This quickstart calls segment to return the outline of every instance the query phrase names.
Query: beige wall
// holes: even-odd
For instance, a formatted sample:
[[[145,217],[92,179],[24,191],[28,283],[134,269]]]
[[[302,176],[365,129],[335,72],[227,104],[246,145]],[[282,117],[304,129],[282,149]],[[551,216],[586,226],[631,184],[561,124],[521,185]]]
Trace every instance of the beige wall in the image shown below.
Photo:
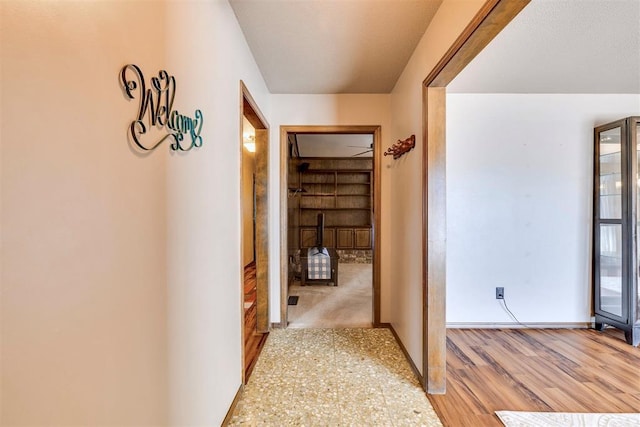
[[[394,291],[389,293],[390,320],[418,369],[422,371],[422,324],[423,308],[422,271],[422,202],[422,92],[421,83],[483,4],[484,0],[444,0],[404,70],[391,95],[391,109],[392,125],[389,134],[390,140],[404,139],[414,133],[417,139],[416,148],[410,153],[391,163],[388,173],[390,192],[388,201],[390,218],[389,241],[391,254],[389,279]]]
[[[2,156],[2,217],[1,388],[1,425],[159,425],[167,422],[166,180],[167,146],[145,156],[137,154],[127,143],[126,128],[136,113],[136,105],[126,100],[118,84],[119,67],[135,61],[149,76],[166,65],[163,48],[165,11],[163,4],[151,5],[143,2],[52,2],[0,2]]]
[[[392,95],[269,95],[227,1],[141,1],[44,2],[23,0],[0,2],[1,108],[1,146],[0,155],[2,255],[1,290],[1,425],[215,425],[221,422],[241,382],[241,282],[240,95],[239,82],[242,78],[270,123],[270,235],[279,237],[279,125],[381,125],[384,149],[397,139],[421,133],[420,82],[482,2],[445,0]],[[420,367],[421,329],[420,208],[420,142],[416,150],[396,163],[385,157],[382,172],[382,321],[391,321]],[[140,65],[148,79],[161,68],[177,77],[176,109],[191,115],[196,107],[204,112],[203,148],[184,154],[170,153],[166,144],[151,154],[139,155],[126,141],[126,129],[136,111],[134,102],[127,102],[118,86],[118,72],[126,62]],[[271,321],[279,322],[279,238],[270,239]]]
[[[178,108],[192,109],[199,105],[205,114],[205,145],[198,152],[185,155],[172,155],[167,163],[169,180],[167,187],[168,227],[167,244],[168,274],[169,381],[170,423],[177,425],[216,425],[221,423],[241,383],[242,365],[242,299],[241,198],[240,194],[241,158],[240,80],[244,81],[263,114],[269,119],[269,94],[229,3],[225,0],[209,1],[167,1],[167,15],[172,21],[167,27],[168,66],[177,74],[184,76]]]
[[[1,92],[2,277],[1,326],[1,425],[220,425],[242,381],[241,345],[240,150],[240,79],[244,80],[265,115],[269,114],[269,95],[227,1],[111,1],[80,2],[0,1]],[[136,113],[136,103],[125,99],[117,81],[120,68],[127,63],[138,63],[148,79],[164,68],[178,80],[174,108],[190,116],[197,107],[204,111],[203,148],[184,154],[170,153],[167,143],[148,155],[139,155],[127,142],[126,129]]]
[[[270,267],[271,275],[270,304],[271,322],[280,322],[280,227],[279,223],[280,207],[280,197],[287,197],[279,194],[280,166],[280,126],[287,125],[378,125],[382,126],[381,136],[385,149],[388,145],[390,122],[389,101],[391,97],[387,94],[343,94],[341,95],[271,95],[272,107],[270,153],[271,168],[270,173],[270,191],[273,196],[270,201],[270,236],[278,236],[270,240]],[[382,264],[381,281],[381,322],[387,322],[389,309],[387,304],[391,290],[387,276],[390,245],[385,241],[389,224],[387,212],[383,209],[381,217],[382,225],[381,236],[382,240],[381,249]],[[387,167],[389,163],[386,156],[383,161],[381,182],[383,205],[387,205],[388,189]]]
[[[269,94],[228,1],[169,1],[167,5],[167,65],[177,75],[184,76],[176,100],[176,108],[191,111],[198,106],[205,114],[205,143],[201,150],[184,155],[172,154],[168,162],[167,206],[168,210],[168,250],[169,403],[171,425],[216,425],[221,423],[241,383],[242,363],[242,320],[241,187],[241,153],[240,80],[244,81],[260,109],[269,121]]]
[[[447,323],[451,326],[518,326],[495,300],[495,286],[504,286],[510,309],[520,321],[533,324],[572,326],[590,324],[592,305],[591,269],[592,265],[593,128],[632,115],[640,115],[640,94],[467,94],[457,93],[447,95],[448,146],[447,151],[447,250]]]

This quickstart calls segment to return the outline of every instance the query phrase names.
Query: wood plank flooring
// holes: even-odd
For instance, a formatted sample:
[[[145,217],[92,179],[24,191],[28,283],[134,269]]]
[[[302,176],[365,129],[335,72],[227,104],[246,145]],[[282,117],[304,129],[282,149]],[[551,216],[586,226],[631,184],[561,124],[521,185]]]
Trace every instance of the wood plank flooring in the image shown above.
[[[447,395],[429,395],[430,401],[445,426],[503,426],[493,411],[502,410],[562,412],[640,412],[640,349],[626,344],[622,333],[611,328],[602,333],[594,330],[545,330],[513,329],[509,330],[449,329],[447,333]]]

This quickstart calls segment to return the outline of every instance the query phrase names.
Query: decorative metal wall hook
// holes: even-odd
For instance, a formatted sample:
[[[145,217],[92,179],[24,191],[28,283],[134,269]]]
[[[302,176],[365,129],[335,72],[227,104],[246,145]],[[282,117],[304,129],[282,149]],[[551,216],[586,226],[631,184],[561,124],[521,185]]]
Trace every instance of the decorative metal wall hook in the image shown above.
[[[397,159],[415,147],[415,135],[411,135],[410,137],[404,140],[399,140],[386,150],[383,156],[393,155],[393,159]]]

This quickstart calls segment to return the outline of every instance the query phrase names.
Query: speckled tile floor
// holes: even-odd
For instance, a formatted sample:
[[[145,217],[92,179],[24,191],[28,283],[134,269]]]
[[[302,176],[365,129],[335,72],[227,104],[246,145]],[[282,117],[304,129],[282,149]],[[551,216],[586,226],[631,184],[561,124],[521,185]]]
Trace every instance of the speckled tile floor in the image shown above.
[[[279,329],[271,332],[229,425],[264,426],[442,426],[389,329],[348,328],[344,329]]]

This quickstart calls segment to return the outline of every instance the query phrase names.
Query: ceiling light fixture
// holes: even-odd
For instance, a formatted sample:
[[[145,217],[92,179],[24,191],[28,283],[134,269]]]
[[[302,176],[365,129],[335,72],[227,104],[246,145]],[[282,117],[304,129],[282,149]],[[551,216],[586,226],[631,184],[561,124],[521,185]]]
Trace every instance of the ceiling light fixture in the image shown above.
[[[247,151],[252,152],[250,153],[255,153],[256,150],[255,135],[243,135],[243,144]]]

